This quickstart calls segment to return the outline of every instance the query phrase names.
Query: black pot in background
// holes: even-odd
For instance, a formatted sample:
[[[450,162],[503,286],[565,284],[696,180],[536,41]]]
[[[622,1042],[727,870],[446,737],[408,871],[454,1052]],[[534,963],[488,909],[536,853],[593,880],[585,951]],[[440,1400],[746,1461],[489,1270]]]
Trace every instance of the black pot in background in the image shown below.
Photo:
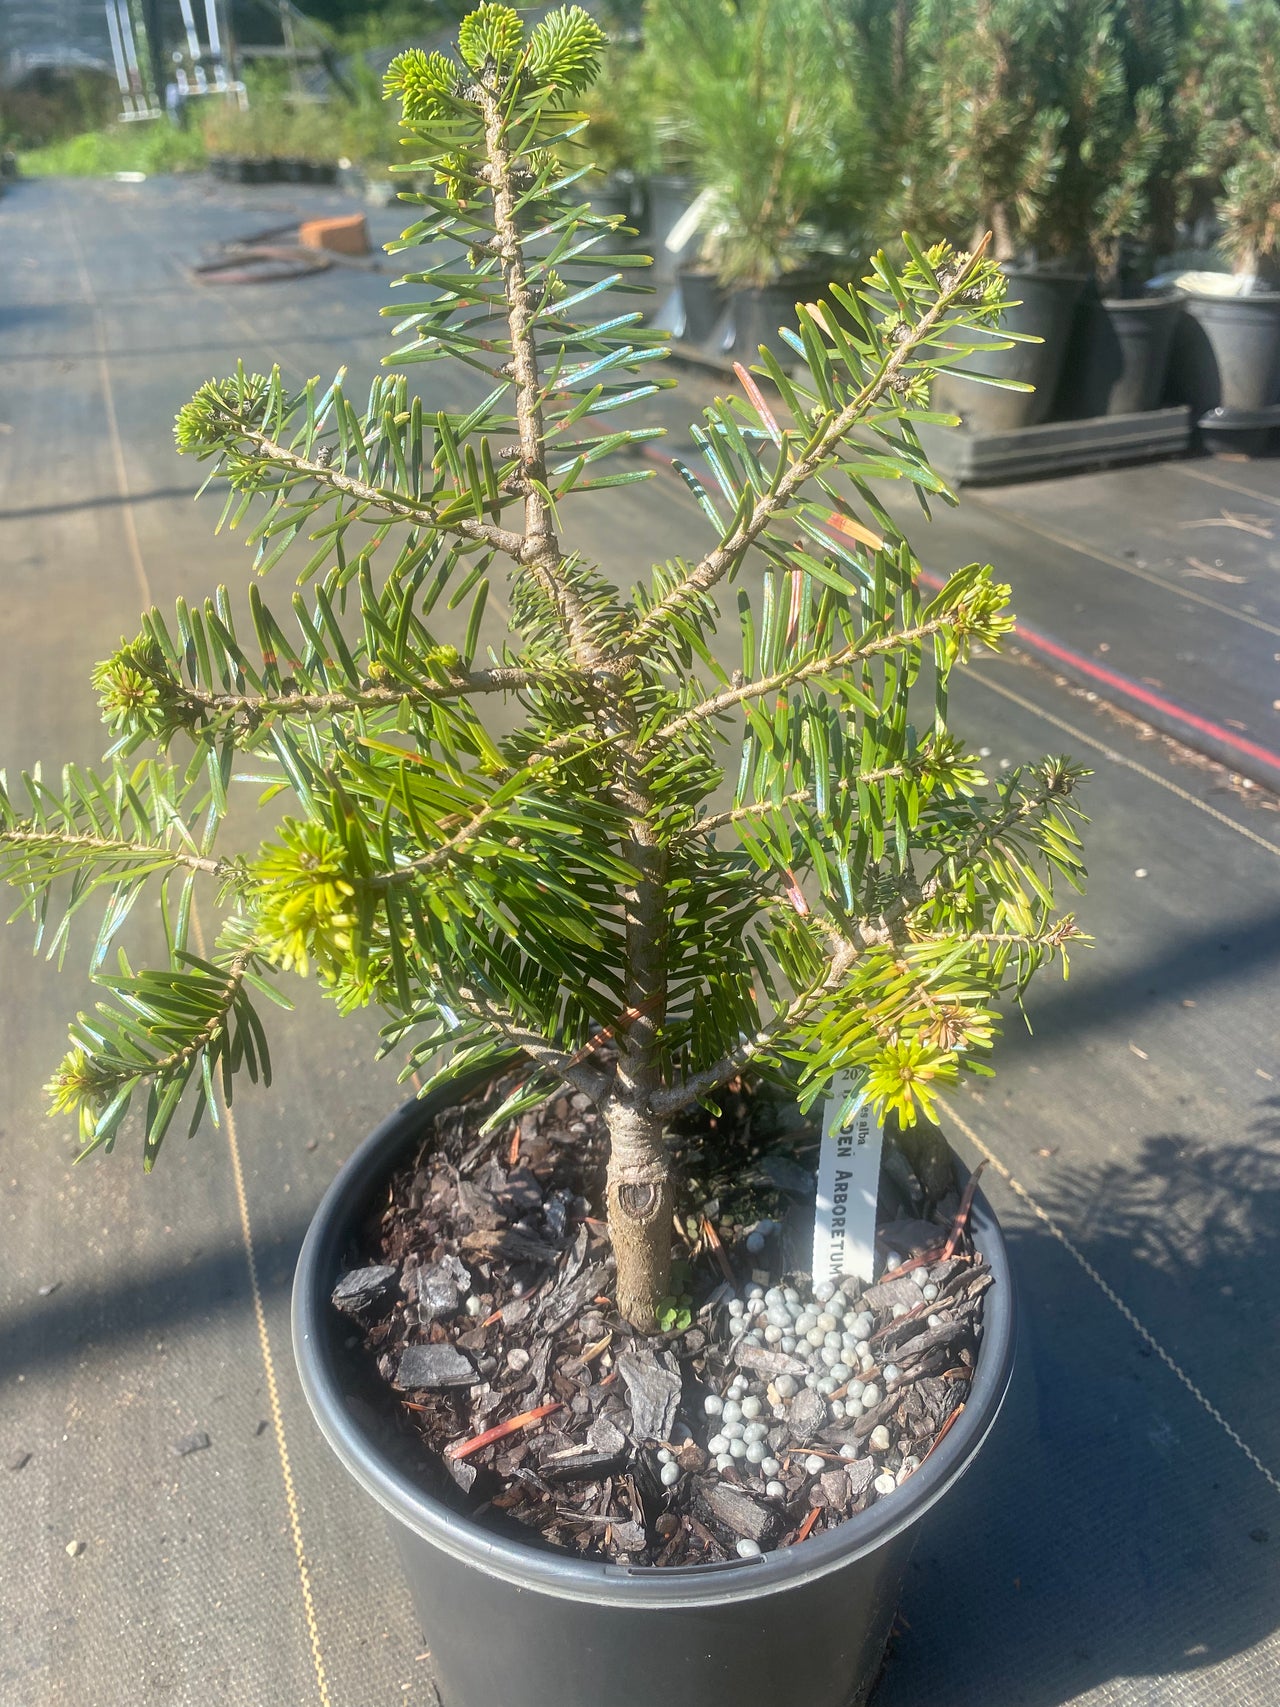
[[[340,1171],[317,1210],[300,1254],[293,1294],[293,1341],[302,1385],[319,1426],[344,1466],[388,1514],[447,1707],[602,1707],[775,1707],[803,1701],[805,1707],[859,1707],[874,1681],[920,1519],[968,1467],[994,1422],[1009,1383],[1014,1351],[1014,1299],[1008,1259],[998,1226],[980,1194],[973,1205],[972,1231],[996,1278],[985,1300],[982,1350],[969,1399],[938,1448],[895,1494],[827,1534],[755,1560],[677,1569],[629,1568],[582,1561],[472,1521],[390,1457],[346,1397],[354,1385],[348,1326],[331,1308],[330,1293],[371,1206],[385,1195],[388,1173],[424,1136],[433,1115],[471,1087],[460,1084],[402,1108],[374,1132]]]
[[[606,177],[594,176],[580,181],[573,189],[588,202],[593,213],[599,217],[622,217],[628,224],[633,223],[637,190],[635,180],[629,175],[610,175]]]
[[[733,350],[736,357],[748,363],[757,358],[761,344],[773,354],[784,369],[792,368],[801,360],[794,348],[780,336],[780,327],[795,331],[798,324],[795,304],[817,298],[826,290],[810,274],[797,272],[786,276],[770,286],[736,288],[731,293],[734,335]]]
[[[684,314],[683,340],[689,343],[703,345],[710,339],[718,324],[728,303],[728,295],[712,271],[692,268],[682,269],[678,275]]]
[[[1044,341],[1038,344],[1015,343],[1009,349],[975,353],[964,358],[963,368],[1033,385],[1031,393],[1008,391],[969,380],[949,369],[940,374],[934,389],[934,407],[959,414],[966,429],[977,434],[994,434],[1034,425],[1047,419],[1055,399],[1067,351],[1076,306],[1087,281],[1084,275],[1051,273],[1004,266],[1011,301],[1016,304],[1007,311],[1001,324],[1011,332],[1036,335]]]
[[[1056,415],[1072,420],[1143,412],[1158,408],[1163,398],[1171,348],[1183,301],[1177,294],[1141,298],[1101,298],[1089,290],[1078,305],[1065,360]]]
[[[1184,320],[1176,348],[1177,377],[1182,394],[1200,412],[1219,407],[1230,410],[1255,411],[1280,402],[1280,291],[1247,296],[1222,296],[1186,290]]]
[[[1280,291],[1244,296],[1228,296],[1185,290],[1185,311],[1172,355],[1172,375],[1180,399],[1191,402],[1205,447],[1215,453],[1265,454],[1280,423]]]
[[[677,252],[666,247],[666,239],[693,203],[697,192],[692,180],[683,177],[657,174],[647,180],[646,204],[647,208],[646,247],[652,256],[653,265],[648,282],[659,287],[674,285],[680,264],[692,256],[698,239],[694,232]]]

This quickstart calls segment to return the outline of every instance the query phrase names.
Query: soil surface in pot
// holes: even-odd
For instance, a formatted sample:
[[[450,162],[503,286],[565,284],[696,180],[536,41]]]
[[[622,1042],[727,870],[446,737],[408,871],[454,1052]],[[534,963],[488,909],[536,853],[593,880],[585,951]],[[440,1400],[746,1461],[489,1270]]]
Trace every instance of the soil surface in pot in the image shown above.
[[[725,1092],[718,1117],[699,1111],[674,1137],[681,1177],[669,1328],[651,1339],[637,1335],[616,1313],[606,1228],[591,1210],[601,1199],[606,1146],[599,1116],[583,1095],[558,1095],[486,1137],[479,1129],[518,1081],[515,1075],[439,1116],[418,1150],[389,1180],[332,1301],[357,1328],[354,1403],[402,1467],[475,1519],[581,1557],[637,1565],[685,1566],[756,1554],[819,1533],[894,1493],[931,1451],[965,1401],[981,1338],[981,1300],[992,1276],[965,1232],[972,1186],[961,1200],[946,1143],[928,1127],[886,1138],[878,1211],[879,1283],[811,1284],[807,1274],[818,1128],[770,1090]]]

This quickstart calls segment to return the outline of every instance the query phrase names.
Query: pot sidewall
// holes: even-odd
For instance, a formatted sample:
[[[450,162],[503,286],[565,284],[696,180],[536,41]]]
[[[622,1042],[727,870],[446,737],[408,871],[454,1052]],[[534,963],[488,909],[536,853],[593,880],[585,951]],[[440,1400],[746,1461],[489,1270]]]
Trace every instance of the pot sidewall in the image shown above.
[[[1015,344],[1005,350],[979,351],[964,358],[964,367],[971,372],[1014,380],[1035,387],[1031,393],[1007,391],[965,378],[960,372],[942,371],[934,386],[934,406],[959,414],[967,431],[983,435],[1011,431],[1044,422],[1053,407],[1067,352],[1076,305],[1088,281],[1084,275],[1044,273],[1003,268],[1012,304],[1002,316],[1002,328],[1043,339],[1039,344]]]
[[[1179,394],[1200,413],[1217,408],[1232,411],[1254,412],[1280,402],[1280,293],[1238,297],[1223,297],[1187,292],[1174,355]]]
[[[1146,412],[1159,407],[1164,395],[1172,345],[1184,303],[1179,295],[1128,299],[1098,298],[1090,293],[1078,305],[1065,362],[1055,414],[1058,418],[1075,419]]]
[[[685,267],[680,269],[677,276],[680,288],[684,313],[683,341],[697,345],[704,345],[712,339],[723,316],[728,298],[727,294],[711,270]]]
[[[995,1218],[979,1193],[973,1207],[973,1233],[996,1278],[984,1301],[982,1349],[968,1402],[926,1463],[895,1494],[826,1534],[755,1560],[679,1569],[629,1568],[577,1559],[487,1531],[403,1474],[362,1426],[345,1398],[348,1326],[333,1313],[329,1298],[357,1230],[398,1160],[430,1131],[430,1116],[479,1087],[461,1080],[422,1102],[407,1104],[370,1135],[338,1174],[317,1211],[300,1254],[293,1295],[293,1342],[304,1393],[323,1434],[348,1471],[387,1513],[449,1707],[490,1707],[497,1700],[519,1700],[522,1707],[598,1707],[602,1676],[610,1679],[609,1707],[769,1707],[795,1696],[798,1665],[806,1707],[853,1707],[873,1682],[919,1521],[967,1469],[997,1417],[1010,1379],[1015,1340],[1015,1305],[1007,1255]]]
[[[766,348],[785,370],[794,367],[801,359],[795,350],[781,335],[781,327],[796,332],[798,325],[797,304],[820,294],[810,274],[796,272],[766,286],[738,286],[729,291],[733,326],[733,352],[738,358],[749,361],[758,359],[760,347]]]

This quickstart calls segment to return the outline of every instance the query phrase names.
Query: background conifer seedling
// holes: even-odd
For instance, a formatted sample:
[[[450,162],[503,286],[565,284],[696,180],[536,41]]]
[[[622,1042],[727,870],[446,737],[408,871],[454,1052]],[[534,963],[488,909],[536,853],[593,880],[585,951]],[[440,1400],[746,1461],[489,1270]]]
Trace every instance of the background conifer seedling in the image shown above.
[[[694,431],[705,471],[680,470],[705,515],[700,539],[629,589],[573,549],[575,497],[649,476],[628,453],[656,430],[616,428],[614,409],[654,392],[663,343],[633,312],[606,306],[634,255],[602,255],[616,226],[577,201],[564,147],[582,125],[567,109],[593,76],[603,37],[581,9],[556,10],[530,32],[509,8],[486,3],[461,24],[457,58],[409,51],[389,71],[417,172],[431,174],[401,248],[414,256],[388,367],[358,412],[339,378],[290,393],[278,371],[210,381],[179,414],[177,444],[226,489],[226,520],[249,523],[259,576],[297,569],[291,612],[271,608],[254,583],[240,615],[223,588],[201,606],[154,612],[93,676],[113,743],[102,770],[26,775],[0,792],[0,868],[55,953],[77,914],[95,912],[97,1007],[79,1016],[50,1088],[54,1108],[76,1113],[85,1152],[113,1145],[131,1107],[141,1110],[148,1167],[183,1103],[193,1129],[242,1075],[269,1076],[262,1005],[287,971],[315,977],[343,1009],[381,1008],[386,1048],[407,1048],[407,1071],[439,1061],[426,1085],[524,1054],[532,1070],[502,1117],[565,1081],[598,1103],[610,1140],[606,1206],[622,1314],[651,1331],[668,1286],[673,1196],[667,1125],[741,1074],[783,1079],[807,1107],[847,1067],[875,1106],[910,1121],[966,1070],[984,1071],[1001,997],[1062,951],[1076,927],[1054,911],[1052,878],[1080,879],[1073,765],[1054,759],[987,780],[947,719],[950,671],[1010,629],[1007,592],[986,565],[962,565],[934,597],[872,483],[891,478],[947,500],[917,440],[933,374],[991,339],[1005,287],[986,256],[906,243],[902,266],[878,253],[867,279],[801,311],[794,374],[767,356],[742,395],[713,402]],[[218,840],[236,776],[267,774],[272,819],[262,846],[229,853]],[[165,921],[164,963],[137,971],[115,941],[148,891]],[[483,376],[485,394],[466,417],[432,407],[431,363],[464,362]],[[485,595],[495,575],[506,579],[512,630],[502,650],[480,654]],[[195,890],[220,922],[205,956],[191,948]],[[728,658],[721,610],[735,605],[740,647]]]

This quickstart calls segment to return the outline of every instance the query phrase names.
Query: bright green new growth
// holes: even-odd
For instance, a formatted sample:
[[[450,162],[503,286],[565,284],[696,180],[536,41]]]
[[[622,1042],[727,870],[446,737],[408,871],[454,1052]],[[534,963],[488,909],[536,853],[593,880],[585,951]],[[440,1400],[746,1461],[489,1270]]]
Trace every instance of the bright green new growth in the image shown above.
[[[950,669],[1008,632],[1007,591],[982,564],[962,566],[935,595],[871,482],[894,478],[950,500],[919,448],[931,374],[992,337],[1004,283],[985,257],[909,245],[905,266],[877,254],[866,283],[801,310],[794,375],[761,353],[774,407],[756,385],[711,405],[694,431],[705,469],[675,468],[703,510],[701,536],[626,592],[571,548],[564,532],[576,494],[649,478],[630,454],[657,429],[614,429],[614,409],[654,391],[663,342],[626,309],[576,318],[617,284],[634,257],[596,254],[615,224],[577,205],[559,152],[581,123],[562,104],[588,78],[601,37],[573,7],[524,36],[515,13],[488,5],[462,26],[464,65],[410,53],[391,69],[415,153],[438,174],[400,248],[418,253],[389,366],[461,360],[482,375],[487,392],[468,415],[432,409],[399,372],[376,380],[360,413],[337,380],[290,392],[278,372],[209,382],[178,417],[178,443],[228,485],[225,520],[247,520],[259,573],[296,561],[292,613],[271,610],[254,584],[240,618],[223,588],[201,607],[154,612],[93,678],[115,743],[101,776],[69,768],[56,788],[32,776],[0,794],[0,869],[60,955],[72,917],[91,904],[102,915],[92,962],[103,999],[71,1027],[71,1049],[51,1084],[54,1107],[77,1112],[85,1151],[112,1145],[134,1100],[142,1101],[148,1167],[188,1090],[194,1127],[241,1073],[269,1075],[258,998],[276,999],[279,971],[313,973],[344,1010],[378,1004],[387,1048],[407,1047],[406,1074],[450,1051],[438,1077],[527,1057],[530,1071],[507,1113],[566,1081],[599,1103],[611,1141],[607,1202],[623,1314],[646,1329],[670,1306],[671,1165],[664,1135],[671,1118],[744,1072],[782,1079],[809,1106],[841,1067],[860,1071],[866,1098],[909,1121],[965,1070],[984,1071],[1000,997],[1060,953],[1076,927],[1053,912],[1052,876],[1080,879],[1072,765],[1052,760],[987,781],[946,718]],[[157,971],[99,970],[134,903],[158,890],[168,954]],[[242,855],[216,851],[229,791],[241,775],[275,802],[269,839]],[[512,628],[498,649],[482,649],[487,593],[503,572]],[[191,949],[196,887],[203,916],[221,919],[204,954]],[[740,645],[718,638],[718,600],[736,603]]]

